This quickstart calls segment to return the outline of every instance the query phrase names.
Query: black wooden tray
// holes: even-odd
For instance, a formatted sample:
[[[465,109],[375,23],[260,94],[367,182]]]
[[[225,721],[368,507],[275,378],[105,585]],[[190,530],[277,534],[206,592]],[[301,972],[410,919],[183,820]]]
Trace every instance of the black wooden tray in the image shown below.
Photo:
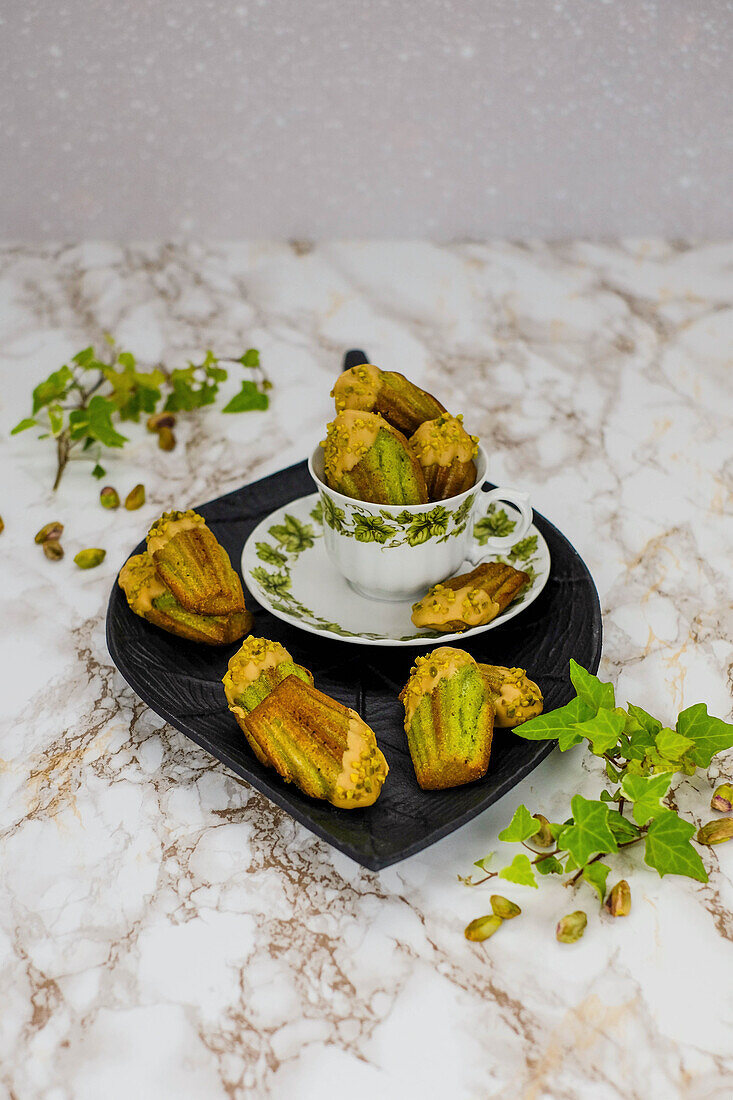
[[[376,805],[361,811],[340,810],[306,796],[257,761],[226,705],[221,679],[236,645],[220,649],[186,642],[153,627],[130,611],[117,583],[110,596],[107,617],[107,641],[111,657],[130,687],[158,714],[287,811],[302,824],[367,868],[378,870],[418,852],[464,824],[511,789],[549,754],[555,742],[528,742],[507,731],[496,731],[488,775],[474,784],[441,792],[423,792],[416,783],[403,728],[403,709],[397,698],[415,657],[427,649],[368,647],[324,639],[301,631],[266,612],[246,590],[247,605],[255,612],[254,633],[282,642],[297,661],[312,669],[317,687],[358,711],[374,730],[391,770]],[[573,696],[568,674],[570,656],[594,673],[600,661],[602,633],[599,601],[591,575],[575,549],[553,525],[535,512],[534,521],[549,545],[552,561],[551,574],[543,593],[522,613],[504,626],[466,640],[464,647],[480,661],[527,668],[542,690],[547,711],[564,704]],[[242,547],[251,530],[273,510],[315,490],[304,461],[197,508],[239,569]]]

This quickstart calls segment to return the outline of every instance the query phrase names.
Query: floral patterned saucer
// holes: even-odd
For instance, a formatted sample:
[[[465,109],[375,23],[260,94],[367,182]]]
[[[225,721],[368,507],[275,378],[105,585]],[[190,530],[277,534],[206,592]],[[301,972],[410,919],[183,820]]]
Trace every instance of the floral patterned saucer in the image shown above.
[[[483,560],[503,561],[530,574],[530,584],[505,612],[487,624],[459,633],[418,632],[411,621],[412,601],[388,602],[369,599],[354,591],[327,558],[323,539],[323,523],[333,522],[333,517],[323,514],[323,506],[316,492],[276,510],[256,527],[245,543],[242,555],[242,572],[246,585],[260,604],[275,616],[306,631],[357,644],[387,646],[427,645],[473,635],[501,625],[521,612],[538,597],[549,577],[550,555],[545,540],[533,524],[526,537],[512,547],[506,555],[488,554]],[[516,525],[518,514],[510,505],[493,505],[473,530],[480,544],[492,535],[508,535]],[[429,530],[419,516],[419,530],[409,512],[405,517],[404,530],[396,533],[391,526],[387,536],[424,542],[426,538],[445,537],[448,520],[440,514],[446,511],[438,506],[432,510]],[[360,541],[384,541],[386,534],[370,517],[353,515],[353,537]],[[458,572],[465,572],[478,563],[465,563]]]

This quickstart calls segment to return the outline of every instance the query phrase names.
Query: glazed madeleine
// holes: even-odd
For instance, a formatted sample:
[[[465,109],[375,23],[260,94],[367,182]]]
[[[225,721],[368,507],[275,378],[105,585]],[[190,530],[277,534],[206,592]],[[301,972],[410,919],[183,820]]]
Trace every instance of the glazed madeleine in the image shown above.
[[[409,447],[407,439],[380,416],[369,412],[347,410],[340,413],[327,427],[327,437],[321,444],[324,451],[325,480],[330,487],[346,496],[378,504],[414,504],[427,503],[428,497],[424,476],[419,463]]]
[[[237,611],[227,616],[199,615],[184,608],[162,581],[150,556],[146,552],[129,558],[120,573],[118,583],[123,590],[132,611],[152,624],[170,633],[182,638],[211,645],[226,645],[238,640],[251,628],[252,616],[247,610]]]
[[[243,641],[241,648],[231,657],[223,682],[228,705],[235,715],[241,710],[243,719],[284,679],[292,675],[310,684],[314,681],[311,673],[304,667],[295,663],[286,649],[278,643],[267,639],[250,636]]]
[[[491,700],[495,711],[495,727],[516,727],[543,712],[543,697],[538,685],[529,679],[524,669],[479,663],[479,668],[488,686]]]
[[[379,796],[388,771],[386,760],[377,746],[375,735],[358,714],[312,687],[312,675],[302,666],[295,664],[287,651],[277,643],[250,638],[230,662],[224,683],[228,703],[248,742],[260,762],[275,769],[286,782],[293,782],[307,795],[327,801],[340,808],[357,809],[371,806]]]
[[[409,749],[418,783],[422,789],[444,789],[469,783],[485,775],[489,762],[493,732],[494,714],[487,684],[474,659],[464,651],[449,647],[441,647],[426,656],[417,658],[409,679],[400,696],[405,708],[405,727]]]
[[[530,579],[528,574],[503,563],[492,562],[479,565],[473,571],[449,579],[432,587],[422,599],[413,605],[412,621],[417,627],[453,633],[488,623],[508,607]]]
[[[147,549],[162,580],[183,607],[197,614],[214,615],[229,615],[246,610],[240,578],[232,566],[227,553],[207,526],[202,516],[190,510],[164,513],[152,526],[147,537]]]
[[[405,376],[397,372],[385,371],[371,364],[363,364],[344,371],[337,380],[331,394],[334,398],[337,413],[348,409],[379,414],[393,426],[408,436],[412,434],[422,422],[436,418],[445,411],[444,406],[431,394],[410,382]]]
[[[469,435],[464,429],[461,415],[455,417],[446,413],[438,418],[421,424],[410,439],[410,446],[423,470],[430,499],[438,501],[460,494],[474,485],[477,473],[474,459],[478,450],[478,437]]]

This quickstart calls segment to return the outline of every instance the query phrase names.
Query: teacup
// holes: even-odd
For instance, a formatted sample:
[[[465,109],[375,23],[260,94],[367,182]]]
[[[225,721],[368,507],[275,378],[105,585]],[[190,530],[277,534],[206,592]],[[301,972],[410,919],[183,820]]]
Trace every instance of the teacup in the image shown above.
[[[325,547],[332,562],[353,589],[368,598],[391,601],[418,598],[432,585],[453,575],[465,561],[476,564],[493,551],[506,551],[526,535],[532,522],[532,511],[527,493],[502,486],[484,493],[482,489],[488,466],[487,454],[480,445],[476,456],[477,478],[473,487],[460,494],[438,502],[415,505],[379,505],[345,496],[324,484],[324,451],[319,445],[309,459],[309,471],[318,487],[322,504]],[[480,544],[473,534],[474,526],[496,500],[508,502],[518,510],[519,517],[511,533],[504,536],[491,535]]]

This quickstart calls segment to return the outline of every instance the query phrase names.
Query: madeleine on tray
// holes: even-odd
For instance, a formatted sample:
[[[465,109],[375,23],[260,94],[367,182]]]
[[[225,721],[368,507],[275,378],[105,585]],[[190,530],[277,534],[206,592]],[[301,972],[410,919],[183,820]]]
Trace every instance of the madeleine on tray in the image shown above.
[[[211,645],[223,645],[232,643],[240,638],[252,627],[252,614],[245,609],[234,611],[227,615],[204,615],[193,612],[184,607],[162,581],[149,554],[145,552],[134,556],[127,561],[120,572],[118,583],[124,592],[129,606],[133,612],[159,628],[182,638]]]
[[[313,687],[311,672],[293,661],[289,653],[279,644],[265,639],[249,637],[230,661],[223,682],[228,705],[259,761],[275,769],[286,782],[293,782],[307,795],[325,800],[342,809],[358,809],[372,805],[378,798],[388,771],[386,760],[377,745],[374,733],[355,711],[344,706]]]
[[[207,526],[204,518],[193,510],[165,512],[151,527],[147,537],[147,550],[162,581],[184,608],[197,614],[210,615],[228,615],[246,610],[240,578],[233,568],[228,555]]]
[[[404,723],[410,753],[418,782],[422,789],[445,789],[469,783],[484,776],[489,764],[494,722],[494,710],[490,699],[488,685],[475,660],[465,651],[449,647],[441,647],[426,656],[418,657],[400,697],[405,709]]]

